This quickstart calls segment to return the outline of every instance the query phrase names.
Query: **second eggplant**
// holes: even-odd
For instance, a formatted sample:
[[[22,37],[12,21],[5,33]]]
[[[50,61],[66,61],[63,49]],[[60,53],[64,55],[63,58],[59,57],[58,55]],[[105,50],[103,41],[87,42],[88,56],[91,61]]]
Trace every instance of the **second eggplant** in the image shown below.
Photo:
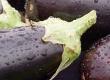
[[[88,51],[83,54],[85,54],[82,64],[82,80],[109,80],[110,78],[110,35],[109,35],[105,37],[96,42]]]

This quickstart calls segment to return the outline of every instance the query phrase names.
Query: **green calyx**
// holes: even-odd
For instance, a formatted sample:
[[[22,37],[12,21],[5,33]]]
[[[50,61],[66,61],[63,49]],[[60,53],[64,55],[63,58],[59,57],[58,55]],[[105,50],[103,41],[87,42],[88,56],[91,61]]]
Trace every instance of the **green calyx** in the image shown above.
[[[80,39],[82,34],[94,24],[96,23],[96,17],[97,19],[96,12],[95,10],[94,10],[90,12],[84,16],[78,19],[71,21],[73,22],[68,22],[60,19],[58,18],[49,18],[46,20],[38,22],[37,25],[39,25],[44,26],[46,31],[44,37],[42,39],[46,42],[50,41],[55,44],[63,44],[64,50],[63,54],[62,55],[62,60],[56,72],[51,78],[50,80],[52,80],[58,73],[66,68],[75,60],[77,59],[80,54],[81,50],[81,46]]]
[[[4,13],[0,14],[0,29],[9,29],[15,27],[26,25],[21,21],[21,17],[19,13],[19,12],[9,5],[8,1],[6,0],[0,0],[1,3],[3,8],[3,12]]]

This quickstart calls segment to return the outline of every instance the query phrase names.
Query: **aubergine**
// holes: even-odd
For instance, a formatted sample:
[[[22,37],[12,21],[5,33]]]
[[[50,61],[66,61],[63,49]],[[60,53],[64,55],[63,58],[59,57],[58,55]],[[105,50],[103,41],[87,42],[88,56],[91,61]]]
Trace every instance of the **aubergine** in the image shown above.
[[[62,45],[53,44],[50,42],[46,43],[41,40],[41,39],[45,32],[45,29],[43,27],[35,28],[31,29],[31,28],[22,27],[20,28],[16,28],[9,31],[10,30],[5,31],[7,30],[1,31],[0,29],[0,79],[3,80],[7,80],[5,79],[12,80],[31,80],[29,79],[35,80],[35,79],[39,80],[43,80],[44,77],[42,76],[49,76],[49,74],[53,74],[50,72],[54,72],[56,68],[57,68],[61,60],[61,56],[63,51],[63,49]]]
[[[83,59],[82,66],[82,80],[110,80],[110,35],[107,36],[98,41],[88,50],[87,50],[86,54],[84,53],[85,55]]]

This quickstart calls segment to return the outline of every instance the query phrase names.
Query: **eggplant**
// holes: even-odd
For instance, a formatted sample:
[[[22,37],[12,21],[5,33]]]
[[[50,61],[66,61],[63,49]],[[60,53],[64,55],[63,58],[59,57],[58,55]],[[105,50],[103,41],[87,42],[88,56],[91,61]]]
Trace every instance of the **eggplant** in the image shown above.
[[[36,27],[31,29],[30,27],[20,27],[10,30],[0,30],[0,80],[34,80],[44,80],[56,70],[61,60],[61,56],[63,51],[63,49],[62,45],[54,44],[53,44],[50,42],[46,43],[40,39],[44,36],[45,32],[45,31],[44,27]]]
[[[85,55],[83,59],[82,66],[81,71],[82,69],[82,80],[110,80],[110,33],[109,35],[103,38],[98,41],[88,50],[86,50],[88,51],[84,53]]]

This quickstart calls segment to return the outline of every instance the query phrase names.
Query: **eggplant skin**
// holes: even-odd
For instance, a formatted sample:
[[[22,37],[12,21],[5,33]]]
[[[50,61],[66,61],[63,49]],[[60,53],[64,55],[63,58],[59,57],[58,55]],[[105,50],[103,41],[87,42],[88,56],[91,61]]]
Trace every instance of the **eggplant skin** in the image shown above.
[[[61,60],[61,56],[63,51],[63,49],[62,45],[57,44],[53,44],[50,42],[45,42],[40,39],[44,36],[45,32],[45,28],[43,27],[32,27],[34,28],[28,27],[19,27],[14,29],[8,30],[0,30],[0,80],[37,80],[45,80],[46,78],[47,77],[53,74],[57,68]]]
[[[97,42],[86,52],[84,57],[83,59],[81,71],[82,71],[82,80],[110,80],[110,35],[107,36],[103,38]]]

